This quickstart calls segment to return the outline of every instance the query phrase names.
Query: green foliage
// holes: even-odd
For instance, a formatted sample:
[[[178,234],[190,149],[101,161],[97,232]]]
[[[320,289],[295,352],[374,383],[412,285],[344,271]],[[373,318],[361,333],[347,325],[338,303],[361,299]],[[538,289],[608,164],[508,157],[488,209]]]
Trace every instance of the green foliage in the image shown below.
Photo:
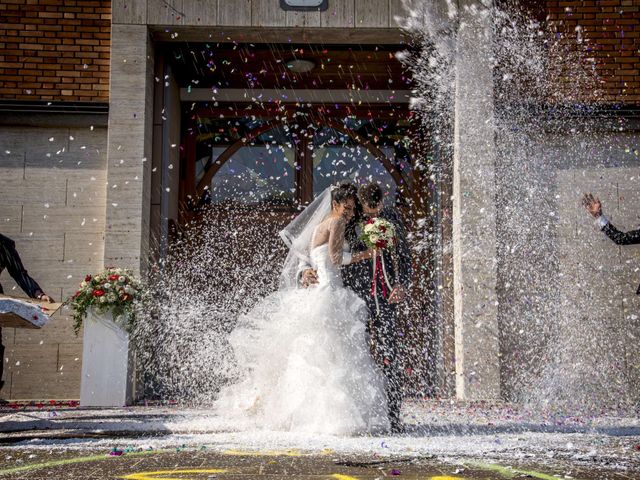
[[[90,308],[94,308],[99,313],[111,312],[114,318],[123,317],[127,319],[125,327],[129,330],[135,321],[136,309],[145,299],[145,290],[140,281],[129,270],[118,268],[108,268],[95,276],[87,275],[80,284],[80,288],[73,296],[66,300],[64,304],[73,308],[74,330],[77,335]]]

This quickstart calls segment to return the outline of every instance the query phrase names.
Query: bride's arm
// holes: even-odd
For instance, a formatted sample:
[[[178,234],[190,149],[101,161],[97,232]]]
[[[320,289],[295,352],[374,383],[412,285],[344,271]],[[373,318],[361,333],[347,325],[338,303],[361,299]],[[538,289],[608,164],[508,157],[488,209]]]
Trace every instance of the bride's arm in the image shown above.
[[[346,265],[351,263],[351,254],[344,254],[343,250],[343,246],[345,238],[346,221],[342,218],[335,218],[329,225],[329,238],[328,242],[329,258],[334,265]]]
[[[345,236],[346,220],[339,218],[334,220],[329,227],[329,254],[331,261],[334,265],[346,265],[359,262],[364,260],[371,259],[374,251],[370,249],[362,252],[353,253],[344,252],[343,247]]]

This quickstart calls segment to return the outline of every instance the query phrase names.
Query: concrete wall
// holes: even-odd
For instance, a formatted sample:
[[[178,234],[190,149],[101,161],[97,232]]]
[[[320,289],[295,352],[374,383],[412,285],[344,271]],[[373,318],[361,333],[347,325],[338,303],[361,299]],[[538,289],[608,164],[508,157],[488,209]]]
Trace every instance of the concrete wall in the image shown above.
[[[537,131],[529,134],[505,128],[499,136],[500,154],[496,178],[498,186],[498,277],[502,391],[506,399],[582,408],[599,405],[630,404],[638,400],[640,374],[639,321],[640,298],[635,294],[640,278],[640,246],[618,247],[596,228],[579,201],[585,192],[592,192],[601,198],[606,216],[622,230],[637,229],[640,222],[640,195],[637,188],[640,178],[640,161],[637,150],[640,136],[637,132],[619,132],[600,122],[573,122],[576,130]]]
[[[403,11],[402,0],[331,0],[327,11],[321,12],[286,12],[280,8],[280,0],[137,0],[132,2],[125,0],[113,0],[112,5],[112,22],[118,24],[137,24],[191,26],[204,26],[281,27],[372,28],[396,28],[394,17]]]
[[[106,127],[64,127],[65,120],[62,116],[53,120],[58,126],[53,128],[0,126],[0,232],[14,239],[27,270],[46,292],[59,301],[73,294],[86,273],[92,273],[102,268],[104,241],[106,193]],[[5,347],[5,386],[0,392],[0,398],[25,399],[73,399],[79,397],[81,357],[81,336],[74,336],[71,318],[65,313],[56,315],[42,330],[2,329]],[[6,294],[20,296],[24,294],[5,271],[0,278]]]

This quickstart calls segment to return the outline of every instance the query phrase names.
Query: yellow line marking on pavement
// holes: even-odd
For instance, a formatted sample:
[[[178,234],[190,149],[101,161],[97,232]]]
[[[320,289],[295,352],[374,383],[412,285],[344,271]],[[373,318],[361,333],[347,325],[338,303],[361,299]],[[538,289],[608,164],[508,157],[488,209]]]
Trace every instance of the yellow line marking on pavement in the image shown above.
[[[340,474],[334,474],[330,477],[338,480],[359,480],[355,477],[349,476]]]
[[[144,472],[132,474],[121,477],[122,479],[131,480],[185,480],[184,478],[159,476],[160,475],[173,475],[178,474],[201,473],[214,474],[227,473],[227,470],[223,469],[185,469],[183,470],[167,470],[151,472]]]
[[[227,450],[222,453],[226,455],[239,456],[283,456],[298,457],[306,455],[296,450],[278,451],[255,451],[233,450]]]
[[[102,455],[97,455],[81,457],[76,457],[68,459],[56,460],[47,462],[32,464],[0,470],[0,477],[11,474],[40,469],[73,464],[100,461],[106,461],[118,459],[120,457],[101,454]],[[163,450],[153,450],[138,452],[132,452],[125,454],[128,456],[137,456],[154,454],[159,453],[165,453],[171,450],[162,449]]]
[[[532,470],[523,470],[496,464],[491,464],[480,462],[464,462],[471,466],[485,470],[496,472],[507,478],[512,478],[516,475],[527,475],[527,476],[542,480],[558,480],[557,476],[550,475]]]
[[[334,452],[330,449],[325,449],[320,452],[307,452],[305,453],[295,449],[291,450],[256,451],[250,450],[237,450],[233,449],[221,452],[225,455],[238,456],[279,456],[300,457],[305,456],[328,455]]]

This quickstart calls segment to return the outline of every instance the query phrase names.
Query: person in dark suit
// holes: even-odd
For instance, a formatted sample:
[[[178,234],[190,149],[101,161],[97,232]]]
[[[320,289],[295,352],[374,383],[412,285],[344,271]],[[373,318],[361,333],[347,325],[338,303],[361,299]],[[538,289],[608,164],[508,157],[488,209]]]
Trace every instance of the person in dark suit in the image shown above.
[[[388,381],[387,391],[389,414],[392,430],[397,433],[401,432],[400,411],[402,399],[402,362],[398,349],[397,319],[398,305],[405,300],[409,290],[412,276],[412,259],[404,225],[396,209],[392,207],[385,207],[383,203],[383,191],[377,183],[369,183],[358,188],[358,197],[362,206],[362,223],[374,218],[382,218],[394,224],[397,242],[396,249],[385,249],[381,251],[391,285],[390,291],[385,292],[383,276],[377,276],[374,296],[372,287],[374,271],[373,262],[361,262],[347,266],[343,270],[344,283],[366,301],[371,316],[368,326],[374,356],[379,363]],[[356,235],[348,239],[353,252],[366,250],[366,246]]]
[[[595,198],[591,193],[583,195],[583,204],[587,210],[596,220],[596,222],[600,229],[614,242],[618,245],[627,245],[640,244],[640,229],[626,232],[622,232],[612,225],[602,212],[602,205],[599,198]],[[640,294],[640,285],[635,293]]]
[[[45,294],[38,284],[33,278],[29,276],[27,271],[24,267],[20,257],[15,247],[15,243],[12,239],[0,234],[0,274],[6,269],[11,276],[25,293],[28,297],[46,301],[53,302],[52,298]],[[2,332],[0,327],[0,359],[3,359],[0,363],[0,390],[5,383],[2,379],[4,362],[4,346],[2,343]],[[0,285],[0,294],[4,293],[1,283]]]
[[[371,338],[372,353],[387,379],[388,415],[393,433],[401,433],[403,429],[400,419],[400,411],[402,399],[402,365],[398,349],[397,322],[398,305],[404,301],[409,290],[412,274],[412,259],[404,225],[395,209],[391,207],[385,207],[383,201],[383,191],[377,183],[370,183],[360,187],[357,191],[359,203],[356,208],[356,214],[346,228],[345,237],[353,253],[360,252],[368,249],[359,236],[359,226],[371,218],[384,218],[395,226],[397,241],[396,252],[386,248],[382,253],[389,278],[393,285],[385,292],[380,278],[376,279],[375,298],[372,292],[373,274],[373,262],[360,262],[344,266],[342,272],[344,284],[365,301],[371,316],[367,328]],[[301,267],[301,281],[304,286],[317,283],[315,272],[308,264]]]

